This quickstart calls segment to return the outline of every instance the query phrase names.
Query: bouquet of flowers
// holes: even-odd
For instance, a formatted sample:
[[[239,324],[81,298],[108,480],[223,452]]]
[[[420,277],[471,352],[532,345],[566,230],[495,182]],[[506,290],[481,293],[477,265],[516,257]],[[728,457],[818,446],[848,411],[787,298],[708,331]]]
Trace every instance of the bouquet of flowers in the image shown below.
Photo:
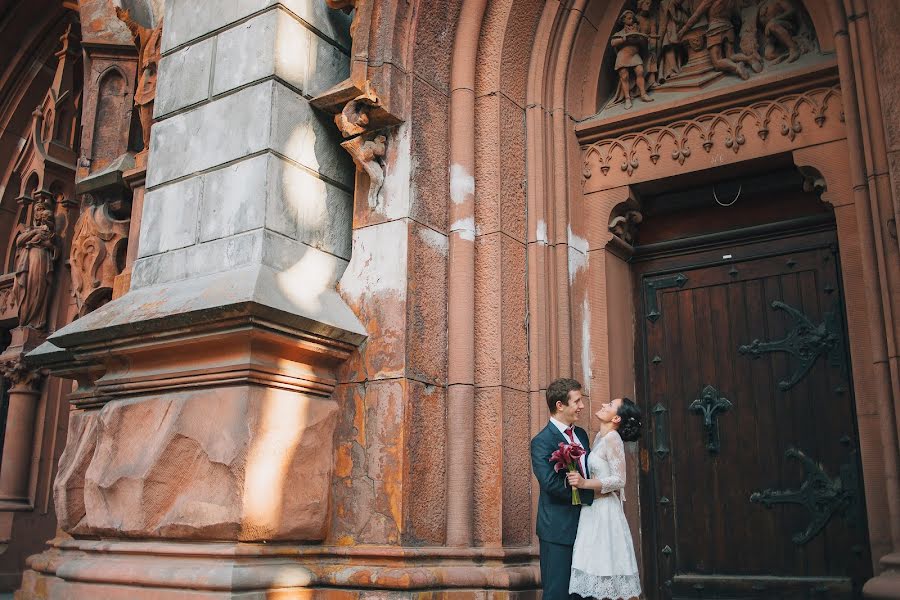
[[[585,455],[585,451],[581,446],[560,442],[557,450],[552,453],[549,461],[554,463],[554,468],[557,473],[562,471],[573,472],[577,470],[577,463],[582,456]],[[581,503],[578,488],[572,487],[572,505],[580,505]]]

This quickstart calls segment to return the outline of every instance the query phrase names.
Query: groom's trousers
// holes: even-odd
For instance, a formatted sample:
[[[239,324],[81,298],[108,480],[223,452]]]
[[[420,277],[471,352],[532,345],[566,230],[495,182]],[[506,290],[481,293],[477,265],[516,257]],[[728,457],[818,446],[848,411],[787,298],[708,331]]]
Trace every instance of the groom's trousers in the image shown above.
[[[543,600],[567,600],[580,597],[576,595],[570,595],[568,590],[570,580],[573,551],[573,545],[566,545],[549,542],[540,539],[540,567],[543,592]]]

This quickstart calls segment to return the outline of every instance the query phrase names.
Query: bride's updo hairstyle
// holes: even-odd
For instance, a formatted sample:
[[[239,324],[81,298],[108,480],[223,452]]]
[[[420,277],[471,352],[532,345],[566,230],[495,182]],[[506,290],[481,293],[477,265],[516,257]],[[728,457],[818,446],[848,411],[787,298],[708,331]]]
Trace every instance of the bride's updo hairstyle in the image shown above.
[[[642,419],[641,412],[637,405],[627,397],[623,397],[621,404],[618,409],[617,414],[621,419],[617,430],[623,441],[629,442],[638,440],[641,436],[642,424]]]

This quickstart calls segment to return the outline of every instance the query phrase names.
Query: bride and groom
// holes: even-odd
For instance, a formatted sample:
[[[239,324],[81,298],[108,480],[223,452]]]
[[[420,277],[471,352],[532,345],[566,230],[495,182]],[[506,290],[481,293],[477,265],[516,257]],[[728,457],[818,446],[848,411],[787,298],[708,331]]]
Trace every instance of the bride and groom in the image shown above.
[[[585,429],[575,426],[584,408],[580,384],[572,379],[557,379],[547,387],[546,398],[551,417],[546,427],[531,440],[532,469],[539,483],[540,491],[537,516],[537,533],[540,543],[540,564],[544,600],[566,600],[577,597],[618,600],[640,596],[640,583],[631,534],[622,507],[626,474],[623,441],[638,440],[641,430],[641,413],[635,404],[627,398],[617,398],[604,404],[596,414],[600,424],[592,449]],[[575,472],[556,472],[550,456],[562,443],[580,446],[587,452],[577,460]],[[571,487],[579,488],[581,505],[573,505]]]

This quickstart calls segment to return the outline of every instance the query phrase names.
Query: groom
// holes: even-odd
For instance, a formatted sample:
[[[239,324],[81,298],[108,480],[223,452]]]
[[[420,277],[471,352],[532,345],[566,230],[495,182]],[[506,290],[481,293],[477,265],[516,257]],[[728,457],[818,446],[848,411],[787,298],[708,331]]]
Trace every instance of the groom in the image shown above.
[[[584,407],[580,383],[572,379],[562,378],[554,381],[547,387],[546,398],[551,417],[547,426],[531,440],[531,455],[532,469],[538,481],[540,489],[537,517],[537,533],[540,543],[540,565],[544,600],[568,600],[570,596],[568,592],[573,550],[581,507],[572,505],[572,490],[567,486],[565,472],[556,473],[549,459],[561,442],[583,446],[586,452],[590,450],[588,437],[584,429],[574,426]],[[579,491],[582,504],[592,504],[593,491],[583,489]],[[587,478],[587,454],[580,459],[579,470]]]

